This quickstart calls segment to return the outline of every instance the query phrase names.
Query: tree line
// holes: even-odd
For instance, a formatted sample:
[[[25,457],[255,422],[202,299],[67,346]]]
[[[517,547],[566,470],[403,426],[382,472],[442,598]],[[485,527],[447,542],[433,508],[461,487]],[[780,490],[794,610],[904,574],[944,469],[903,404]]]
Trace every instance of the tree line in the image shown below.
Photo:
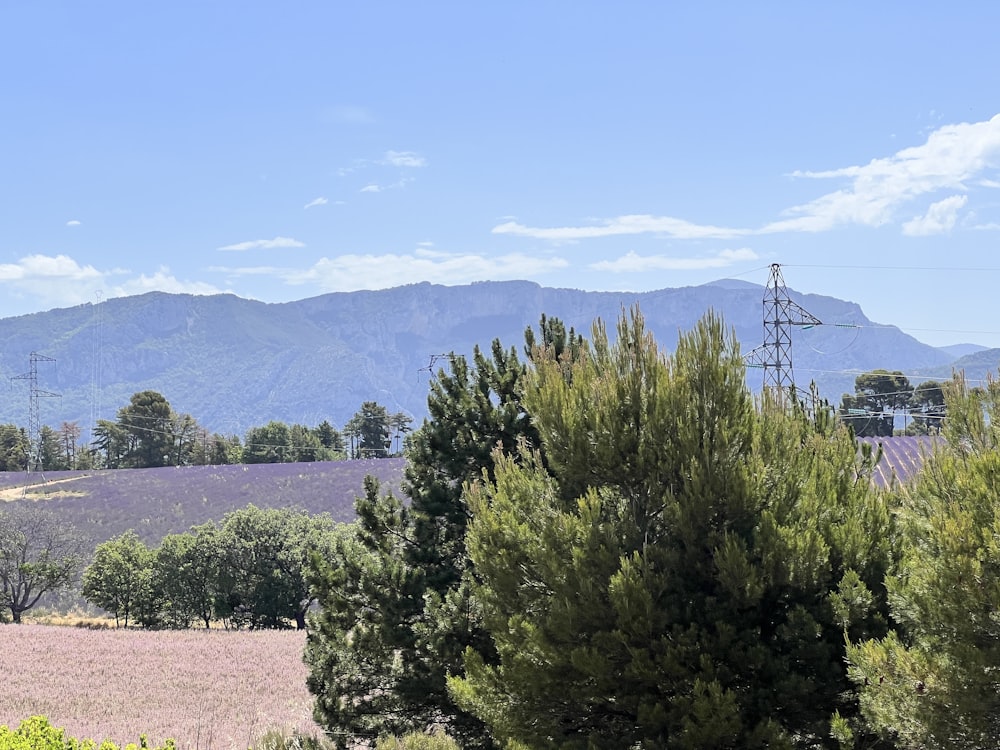
[[[195,527],[186,533],[167,535],[156,548],[148,547],[133,530],[98,546],[82,577],[81,593],[88,602],[110,613],[121,626],[138,625],[145,628],[188,628],[198,623],[208,628],[214,622],[222,622],[226,627],[260,629],[294,626],[304,629],[306,612],[314,601],[305,573],[311,554],[329,556],[343,530],[326,515],[312,515],[292,509],[262,509],[251,506],[227,514],[220,524],[210,523]]]
[[[121,627],[137,626],[150,629],[204,627],[217,623],[233,629],[305,627],[305,614],[314,601],[307,575],[311,555],[330,556],[348,529],[325,514],[313,515],[293,508],[263,509],[251,505],[226,514],[220,523],[211,522],[193,527],[186,533],[166,535],[155,548],[149,546],[132,530],[89,550],[80,531],[51,511],[33,504],[18,504],[0,511],[0,623],[8,618],[16,623],[47,594],[69,589],[79,591],[87,602],[109,613]]]
[[[31,452],[27,430],[14,424],[0,424],[0,471],[25,471],[33,454],[38,462],[30,469],[46,471],[82,469],[148,468],[170,466],[328,461],[349,458],[382,458],[401,454],[402,440],[412,429],[413,418],[402,412],[392,413],[375,401],[364,402],[356,414],[339,430],[326,420],[314,427],[275,421],[249,429],[243,437],[213,433],[200,426],[192,416],[176,412],[162,394],[149,390],[133,394],[128,405],[119,408],[115,420],[97,420],[90,444],[81,443],[82,430],[77,422],[64,422],[59,429],[41,426],[37,451]]]

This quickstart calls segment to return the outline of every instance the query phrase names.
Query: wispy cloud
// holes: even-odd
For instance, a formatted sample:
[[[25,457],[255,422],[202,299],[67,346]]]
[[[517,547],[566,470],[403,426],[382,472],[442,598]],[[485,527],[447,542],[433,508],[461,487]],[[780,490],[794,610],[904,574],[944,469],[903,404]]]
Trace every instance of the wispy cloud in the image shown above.
[[[269,240],[263,239],[237,243],[220,247],[218,250],[223,251],[235,251],[239,252],[248,250],[263,249],[295,248],[304,247],[305,244],[292,238],[278,236]]]
[[[967,204],[968,196],[964,195],[956,195],[944,199],[930,205],[926,213],[922,216],[915,217],[902,225],[903,233],[910,236],[924,236],[944,233],[953,229],[957,220],[958,211]]]
[[[493,234],[505,234],[557,241],[569,241],[594,238],[652,233],[679,239],[728,239],[751,234],[751,230],[729,228],[696,224],[672,217],[644,215],[626,215],[603,221],[599,224],[550,228],[539,228],[526,226],[514,221],[508,221],[492,228]]]
[[[304,205],[304,209],[307,210],[311,208],[325,205],[328,203],[328,199],[324,197],[318,197]]]
[[[975,188],[994,188],[999,185],[992,170],[1000,167],[1000,118],[1000,113],[987,121],[946,125],[930,132],[924,144],[902,149],[889,157],[874,159],[867,164],[822,171],[796,171],[789,176],[802,179],[847,181],[845,186],[784,210],[780,218],[752,229],[698,224],[670,216],[626,215],[581,225],[556,227],[530,227],[511,219],[494,227],[491,232],[554,241],[570,241],[615,236],[653,234],[675,239],[728,239],[756,235],[798,232],[825,232],[842,226],[857,225],[874,227],[898,222],[904,206],[919,205],[924,215],[902,223],[902,232],[909,235],[947,230],[954,226],[954,216],[961,207],[956,196],[928,204],[934,193],[945,191],[966,193]]]
[[[394,190],[401,189],[413,182],[413,178],[407,177],[403,177],[394,182],[385,184],[374,183],[370,183],[361,188],[358,192],[367,193],[377,193],[384,192],[388,190]]]
[[[917,199],[941,190],[966,191],[970,183],[986,170],[1000,166],[1000,114],[987,121],[946,125],[930,133],[925,144],[903,149],[889,157],[871,160],[868,164],[824,171],[798,171],[791,176],[818,179],[848,179],[850,186],[824,195],[810,202],[792,207],[784,213],[790,218],[771,223],[760,229],[762,233],[793,231],[825,231],[840,225],[851,224],[877,226],[894,220],[900,207]]]
[[[73,219],[75,220],[70,220],[66,222],[66,226],[71,227],[81,226],[81,221]]]
[[[630,273],[669,270],[700,270],[725,268],[740,262],[758,260],[759,256],[749,248],[726,249],[710,255],[694,257],[672,257],[664,255],[640,255],[632,251],[616,259],[592,263],[589,267],[595,270],[614,273]]]
[[[425,158],[414,152],[410,151],[397,151],[389,150],[385,154],[380,163],[393,166],[400,167],[416,168],[426,166],[427,162]]]
[[[200,295],[218,294],[226,291],[211,284],[198,281],[188,281],[177,279],[166,266],[161,266],[156,272],[150,275],[143,274],[111,287],[109,296],[125,296],[139,294],[151,291]]]
[[[323,258],[307,269],[277,268],[273,267],[219,268],[212,269],[233,277],[266,275],[276,277],[293,286],[312,286],[323,292],[354,291],[362,289],[387,288],[423,281],[448,285],[470,283],[474,281],[524,279],[564,269],[570,264],[565,259],[557,257],[540,257],[517,253],[495,257],[466,253],[452,253],[421,247],[411,253],[391,254],[347,254],[329,258]]]
[[[355,105],[339,105],[326,108],[323,113],[323,120],[327,122],[339,124],[370,124],[376,121],[375,116],[371,110],[363,106]]]

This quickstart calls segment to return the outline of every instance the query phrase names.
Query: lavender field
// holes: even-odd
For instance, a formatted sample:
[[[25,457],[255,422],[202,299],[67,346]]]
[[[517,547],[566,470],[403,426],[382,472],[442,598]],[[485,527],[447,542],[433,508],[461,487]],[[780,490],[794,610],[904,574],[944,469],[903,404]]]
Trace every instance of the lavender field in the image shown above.
[[[312,699],[305,686],[306,670],[301,658],[306,635],[295,631],[167,631],[97,630],[39,625],[0,625],[0,674],[4,675],[0,698],[0,724],[15,726],[29,716],[41,714],[73,736],[112,740],[123,746],[145,733],[153,744],[172,736],[180,749],[244,750],[269,729],[319,733],[311,717]]]
[[[204,466],[34,473],[0,472],[0,502],[42,502],[99,543],[133,528],[147,543],[158,543],[166,534],[186,532],[193,525],[220,520],[226,513],[251,503],[261,508],[296,507],[312,513],[329,513],[336,521],[352,521],[354,498],[362,493],[364,476],[375,475],[386,489],[398,490],[406,461],[400,458],[327,462]]]

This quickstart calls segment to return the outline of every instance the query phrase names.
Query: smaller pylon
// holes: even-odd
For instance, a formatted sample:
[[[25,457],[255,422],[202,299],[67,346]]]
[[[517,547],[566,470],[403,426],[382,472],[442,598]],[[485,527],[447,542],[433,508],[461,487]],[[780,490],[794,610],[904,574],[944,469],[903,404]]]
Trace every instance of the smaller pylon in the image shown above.
[[[25,380],[29,381],[28,454],[26,464],[26,472],[39,469],[41,447],[39,402],[38,398],[53,398],[58,397],[62,395],[38,389],[38,361],[55,362],[55,359],[32,351],[29,358],[30,367],[29,372],[18,376],[13,376],[10,380]]]
[[[789,394],[793,396],[795,388],[793,370],[791,329],[796,326],[804,328],[823,324],[820,320],[790,299],[782,276],[780,264],[775,263],[771,265],[769,281],[763,297],[763,315],[764,343],[749,352],[744,358],[748,367],[759,367],[764,369],[764,387],[780,391],[787,389]]]

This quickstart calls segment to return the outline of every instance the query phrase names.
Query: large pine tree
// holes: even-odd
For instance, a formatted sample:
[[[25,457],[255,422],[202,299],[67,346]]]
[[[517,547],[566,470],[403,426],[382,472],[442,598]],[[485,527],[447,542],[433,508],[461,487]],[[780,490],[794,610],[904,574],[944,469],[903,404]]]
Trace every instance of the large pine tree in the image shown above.
[[[674,356],[662,356],[637,310],[620,322],[614,344],[599,324],[590,350],[571,364],[541,358],[525,378],[523,401],[541,442],[495,449],[495,468],[467,497],[472,515],[466,539],[477,583],[472,591],[496,651],[467,648],[465,674],[448,681],[459,706],[482,719],[498,742],[533,748],[725,748],[834,746],[830,725],[835,719],[843,737],[858,713],[846,673],[844,637],[885,633],[883,575],[889,561],[889,515],[865,476],[871,462],[859,458],[852,436],[821,411],[814,419],[792,404],[768,399],[758,406],[746,386],[738,345],[711,314],[680,341]]]

